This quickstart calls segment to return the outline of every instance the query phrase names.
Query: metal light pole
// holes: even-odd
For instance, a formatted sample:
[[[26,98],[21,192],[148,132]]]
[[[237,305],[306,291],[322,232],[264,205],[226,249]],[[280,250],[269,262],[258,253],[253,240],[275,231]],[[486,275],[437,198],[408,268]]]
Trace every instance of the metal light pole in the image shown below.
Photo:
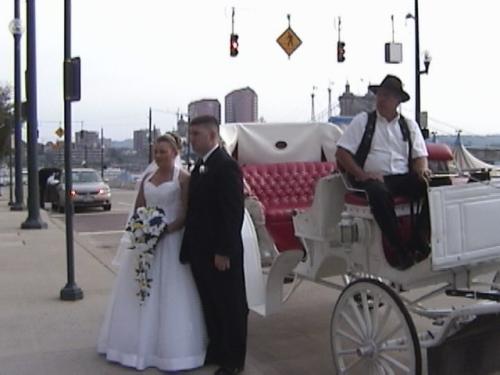
[[[18,211],[23,210],[24,192],[23,188],[22,165],[22,142],[21,99],[21,37],[24,30],[23,29],[20,17],[20,0],[14,0],[14,20],[11,21],[9,28],[14,38],[14,135],[15,137],[14,144],[15,182],[15,203],[9,208],[13,211]]]
[[[428,130],[421,127],[421,101],[420,74],[427,74],[428,72],[431,59],[427,52],[424,59],[425,68],[424,72],[420,70],[420,54],[419,31],[419,9],[418,0],[414,0],[414,15],[408,14],[406,15],[406,19],[413,18],[414,22],[415,30],[415,119],[421,128],[424,138],[428,138]]]
[[[27,0],[27,89],[28,111],[28,132],[27,136],[28,146],[28,218],[21,225],[21,229],[38,229],[47,228],[47,224],[42,221],[40,217],[39,187],[38,176],[37,151],[38,126],[37,109],[37,73],[36,69],[37,65],[36,58],[36,17],[35,0]]]
[[[65,208],[66,230],[67,269],[67,283],[64,288],[60,290],[60,299],[68,301],[73,301],[83,299],[83,292],[77,285],[75,281],[74,262],[73,220],[73,203],[71,198],[72,182],[71,148],[72,146],[71,123],[71,99],[67,92],[65,92],[64,99],[64,153],[65,175]],[[71,60],[71,0],[65,0],[64,11],[64,55],[65,69],[67,69],[67,65]],[[66,80],[70,79],[69,75],[65,72],[64,76],[65,84],[64,83],[65,91],[68,86]]]
[[[316,121],[315,110],[315,94],[316,86],[313,86],[313,89],[311,95],[311,120],[312,122]]]

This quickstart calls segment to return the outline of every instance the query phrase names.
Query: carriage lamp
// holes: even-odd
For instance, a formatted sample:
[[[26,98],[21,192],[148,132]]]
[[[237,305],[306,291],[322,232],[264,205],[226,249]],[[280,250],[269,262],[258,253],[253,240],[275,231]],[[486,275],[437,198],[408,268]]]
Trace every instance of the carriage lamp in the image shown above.
[[[351,215],[346,212],[342,212],[340,221],[338,225],[340,230],[340,237],[341,243],[345,245],[349,245],[357,242],[359,238],[358,229],[357,225],[355,224]]]

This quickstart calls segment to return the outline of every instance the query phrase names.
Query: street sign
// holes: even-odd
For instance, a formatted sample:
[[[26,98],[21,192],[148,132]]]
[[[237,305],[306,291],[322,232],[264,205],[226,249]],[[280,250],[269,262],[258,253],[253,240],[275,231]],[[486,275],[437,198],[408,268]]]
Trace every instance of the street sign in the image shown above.
[[[62,127],[59,127],[55,132],[55,133],[60,139],[64,134],[64,129],[63,131]]]
[[[290,59],[290,57],[302,43],[301,39],[297,35],[289,26],[277,39],[277,42],[285,52],[288,56]]]

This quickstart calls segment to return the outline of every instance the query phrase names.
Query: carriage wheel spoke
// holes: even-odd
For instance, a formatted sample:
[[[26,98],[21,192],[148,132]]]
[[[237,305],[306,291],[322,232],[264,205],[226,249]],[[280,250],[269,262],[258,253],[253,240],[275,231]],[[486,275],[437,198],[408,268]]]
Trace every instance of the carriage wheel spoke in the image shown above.
[[[355,369],[361,362],[362,364],[362,358],[360,357],[354,361],[347,367],[343,370],[342,369],[342,374],[346,374],[350,371]]]
[[[356,318],[363,333],[363,338],[364,338],[368,337],[367,332],[366,322],[364,320],[359,310],[359,306],[354,299],[352,296],[349,300],[349,304],[356,317]]]
[[[372,322],[367,295],[366,291],[363,291],[361,294],[362,303],[363,305],[364,319],[366,323],[367,329],[367,337],[371,337],[372,335]]]
[[[394,328],[381,339],[377,341],[376,339],[376,342],[378,346],[382,345],[380,344],[386,341],[390,338],[394,336],[396,333],[402,329],[402,324],[400,321]]]
[[[391,315],[392,309],[391,305],[388,305],[384,312],[384,314],[382,318],[382,320],[379,327],[378,326],[378,330],[375,335],[374,339],[376,342],[379,336],[383,331],[390,315]]]
[[[363,339],[363,335],[359,330],[350,317],[344,312],[342,312],[341,315],[344,319],[349,325],[354,332],[358,337],[361,341]]]
[[[351,341],[356,344],[361,345],[362,345],[362,342],[360,340],[353,336],[343,330],[339,329],[336,333],[335,335],[338,335],[350,340]]]
[[[392,357],[386,354],[381,354],[381,357],[392,365],[398,368],[402,371],[406,373],[410,373],[410,369],[404,364]]]

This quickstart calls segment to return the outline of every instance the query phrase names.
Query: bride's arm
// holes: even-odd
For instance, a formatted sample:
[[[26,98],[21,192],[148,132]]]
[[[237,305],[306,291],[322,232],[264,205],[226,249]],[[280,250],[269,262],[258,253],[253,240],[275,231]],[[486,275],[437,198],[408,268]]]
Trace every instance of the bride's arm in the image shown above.
[[[145,176],[142,181],[137,196],[134,207],[134,211],[139,207],[145,207],[146,205],[143,186],[144,186],[144,181],[145,181],[147,176]]]
[[[179,180],[181,191],[181,203],[179,213],[176,219],[172,222],[168,224],[167,233],[171,233],[176,231],[184,227],[186,217],[188,201],[188,196],[189,182],[190,176],[188,172],[181,170],[179,176]]]

